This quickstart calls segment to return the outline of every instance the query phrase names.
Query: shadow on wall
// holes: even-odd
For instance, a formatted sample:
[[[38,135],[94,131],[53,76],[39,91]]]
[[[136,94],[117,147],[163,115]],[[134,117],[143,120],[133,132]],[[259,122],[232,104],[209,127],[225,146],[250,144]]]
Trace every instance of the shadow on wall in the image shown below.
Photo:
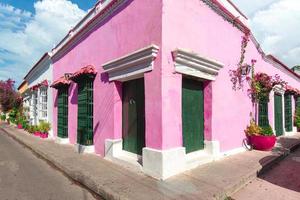
[[[72,82],[69,88],[69,94],[73,95],[71,97],[71,101],[70,99],[71,104],[76,105],[78,104],[78,99],[77,95],[78,91],[78,87],[77,84],[73,83]]]
[[[300,192],[300,178],[299,174],[300,170],[300,148],[292,149],[296,151],[292,153],[286,158],[282,161],[277,164],[268,171],[259,175],[259,178],[270,183],[278,186],[284,188],[298,192]],[[279,138],[277,142],[278,144],[279,142],[279,147],[274,148],[272,151],[274,154],[274,156],[268,156],[264,158],[259,161],[261,165],[263,165],[270,161],[270,159],[274,159],[279,149],[281,149],[281,151],[285,148],[299,142],[299,139],[291,138]]]
[[[101,73],[100,77],[101,81],[101,82],[106,83],[110,82],[109,81],[109,77],[108,73]]]
[[[54,107],[58,107],[58,91],[55,92],[54,106]],[[53,90],[54,90],[54,89],[53,88]]]

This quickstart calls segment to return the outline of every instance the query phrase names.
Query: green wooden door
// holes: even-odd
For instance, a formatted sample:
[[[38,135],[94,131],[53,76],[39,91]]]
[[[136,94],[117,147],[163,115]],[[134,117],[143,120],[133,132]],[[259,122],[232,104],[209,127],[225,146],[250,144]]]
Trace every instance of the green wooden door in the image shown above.
[[[142,153],[142,148],[145,147],[145,112],[144,79],[139,79],[128,81],[123,83],[123,96],[122,119],[123,149],[130,152],[141,155]]]
[[[275,114],[275,131],[277,136],[279,136],[283,135],[283,121],[282,104],[282,96],[278,94],[275,94],[274,97]]]
[[[290,94],[286,94],[284,99],[285,113],[285,130],[289,132],[292,131],[293,124],[292,123],[292,96]]]
[[[183,141],[183,145],[186,149],[186,153],[188,153],[199,150],[204,148],[204,101],[203,86],[202,82],[186,78],[183,78],[182,83],[182,123]]]
[[[58,121],[57,125],[58,133],[58,137],[63,138],[68,138],[68,87],[63,87],[58,89]]]
[[[268,101],[266,100],[261,100],[259,103],[258,121],[259,126],[264,127],[265,127],[269,126],[268,111]]]
[[[92,79],[85,77],[78,81],[78,112],[77,133],[77,143],[83,145],[93,145],[93,79]]]

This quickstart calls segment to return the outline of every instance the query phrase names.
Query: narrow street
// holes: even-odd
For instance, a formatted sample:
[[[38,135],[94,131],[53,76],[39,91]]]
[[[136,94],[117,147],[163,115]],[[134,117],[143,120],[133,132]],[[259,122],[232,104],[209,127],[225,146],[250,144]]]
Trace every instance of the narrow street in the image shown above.
[[[300,147],[295,152],[291,153],[287,158],[276,165],[269,171],[250,183],[244,188],[231,197],[234,199],[237,200],[300,200],[300,177],[299,173],[300,169]]]
[[[74,183],[58,171],[45,162],[45,161],[38,158],[30,151],[15,141],[0,130],[0,199],[3,200],[88,200],[97,199],[87,190]]]

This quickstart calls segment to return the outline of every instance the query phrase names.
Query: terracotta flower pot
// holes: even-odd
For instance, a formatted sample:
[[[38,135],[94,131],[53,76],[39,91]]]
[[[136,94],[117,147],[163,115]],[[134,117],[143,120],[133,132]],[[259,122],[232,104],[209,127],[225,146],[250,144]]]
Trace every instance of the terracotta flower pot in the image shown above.
[[[258,135],[260,136],[253,135],[248,137],[250,142],[254,149],[264,151],[270,151],[274,147],[276,140],[276,136],[272,135],[273,136],[264,136]]]

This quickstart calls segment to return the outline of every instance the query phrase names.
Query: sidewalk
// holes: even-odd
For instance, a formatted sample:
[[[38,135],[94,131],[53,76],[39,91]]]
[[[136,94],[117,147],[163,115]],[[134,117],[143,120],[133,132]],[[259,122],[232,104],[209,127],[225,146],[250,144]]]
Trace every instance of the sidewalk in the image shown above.
[[[182,199],[223,199],[236,191],[255,178],[257,174],[262,172],[288,155],[291,149],[295,149],[300,143],[300,133],[292,137],[280,138],[278,142],[283,147],[278,147],[272,152],[249,151],[235,155],[207,164],[201,166],[164,181],[158,181],[143,174],[112,163],[96,155],[90,154],[80,154],[76,153],[72,145],[60,145],[51,140],[42,140],[14,127],[4,124],[0,124],[0,129],[5,132],[16,140],[30,149],[44,159],[50,162],[72,179],[79,182],[106,199],[129,199],[144,200],[153,199],[153,200]]]

